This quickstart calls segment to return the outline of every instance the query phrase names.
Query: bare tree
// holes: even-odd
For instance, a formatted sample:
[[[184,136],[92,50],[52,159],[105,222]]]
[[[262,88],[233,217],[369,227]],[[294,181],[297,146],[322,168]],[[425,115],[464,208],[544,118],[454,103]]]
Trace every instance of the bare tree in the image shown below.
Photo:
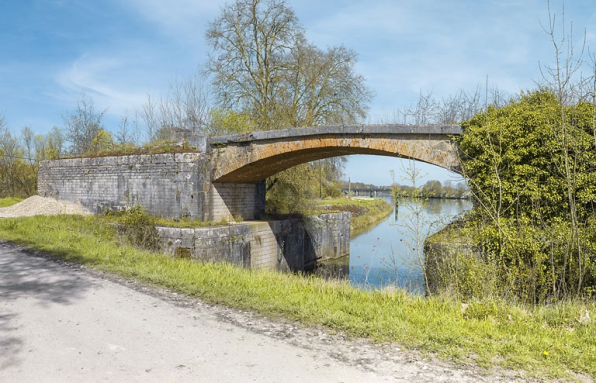
[[[142,117],[144,121],[145,125],[145,131],[147,139],[150,142],[156,139],[159,128],[159,118],[157,114],[157,106],[155,100],[148,93],[146,102],[143,106]]]
[[[130,141],[130,133],[129,118],[128,111],[125,112],[121,117],[119,125],[118,130],[115,135],[116,141],[119,145],[124,145]]]
[[[106,110],[99,112],[95,111],[93,100],[87,97],[84,91],[80,97],[77,101],[77,109],[72,113],[63,117],[66,133],[66,138],[70,143],[70,152],[74,155],[81,155],[89,151],[93,145],[93,141],[102,128],[102,120]]]
[[[354,66],[357,60],[357,53],[342,46],[329,48],[325,51],[303,41],[299,41],[298,45],[289,54],[286,72],[282,80],[282,88],[276,101],[277,109],[284,109],[287,124],[294,127],[307,126],[314,126],[324,124],[346,124],[355,123],[364,119],[368,110],[368,106],[373,94],[365,85],[363,77],[354,73]]]
[[[585,45],[585,34],[580,52],[576,54],[573,42],[573,26],[572,22],[567,33],[564,15],[564,6],[562,11],[561,32],[558,32],[556,14],[552,14],[548,1],[548,12],[549,18],[547,27],[543,25],[544,31],[549,37],[553,45],[554,53],[554,64],[547,66],[540,65],[543,83],[550,89],[554,91],[559,102],[560,124],[551,128],[560,145],[563,155],[563,161],[559,166],[566,181],[570,223],[569,244],[567,256],[570,262],[574,247],[577,253],[577,295],[581,290],[583,281],[585,258],[579,231],[579,221],[576,198],[577,188],[576,157],[577,152],[573,150],[574,142],[567,119],[565,106],[576,102],[577,88],[573,81],[574,77],[583,64],[583,56]]]
[[[175,139],[180,131],[184,132],[203,135],[209,135],[209,119],[210,107],[207,92],[205,88],[203,79],[199,74],[183,80],[176,79],[171,83],[167,94],[160,96],[158,100],[148,95],[141,114],[143,120],[148,141]],[[132,121],[133,127],[138,126],[138,118]]]
[[[302,29],[295,14],[282,0],[238,0],[234,3],[224,8],[220,17],[211,24],[206,36],[213,50],[205,71],[212,75],[213,89],[219,106],[225,109],[232,109],[249,114],[259,130],[327,124],[336,124],[352,123],[365,118],[373,94],[364,84],[364,78],[353,72],[357,57],[355,52],[342,46],[329,48],[323,50],[307,42]]]
[[[549,37],[553,46],[554,52],[554,65],[543,65],[539,63],[539,67],[542,77],[542,82],[538,84],[555,92],[561,105],[568,105],[576,101],[575,97],[577,94],[578,82],[574,83],[573,79],[584,63],[582,57],[584,53],[586,40],[585,31],[581,48],[578,54],[573,43],[573,23],[569,23],[569,33],[566,29],[564,6],[561,15],[561,32],[558,31],[556,14],[551,12],[550,1],[548,1],[548,25],[541,24],[544,31]]]
[[[19,164],[22,163],[24,154],[20,142],[20,137],[12,133],[6,124],[2,121],[0,132],[0,196],[16,196],[20,194],[19,192],[27,187],[23,175],[19,170]]]
[[[136,110],[134,116],[132,120],[129,113],[127,109],[122,116],[119,125],[118,130],[115,135],[116,141],[119,145],[124,145],[128,144],[137,145],[140,139],[140,127],[138,113]]]
[[[47,147],[48,153],[47,159],[57,159],[61,157],[64,153],[64,143],[65,139],[64,134],[57,126],[53,126],[51,130],[48,134],[48,143]]]
[[[432,96],[432,92],[424,93],[420,90],[416,106],[413,110],[414,124],[428,124],[434,121],[437,110],[439,106]]]
[[[304,39],[304,33],[293,10],[287,6],[283,0],[238,0],[223,8],[220,17],[211,23],[206,34],[206,39],[212,49],[206,69],[207,73],[213,75],[212,83],[218,105],[226,109],[249,110],[259,127],[266,130],[276,127],[276,116],[278,112],[276,101],[284,88],[283,78],[288,71],[288,56]]]

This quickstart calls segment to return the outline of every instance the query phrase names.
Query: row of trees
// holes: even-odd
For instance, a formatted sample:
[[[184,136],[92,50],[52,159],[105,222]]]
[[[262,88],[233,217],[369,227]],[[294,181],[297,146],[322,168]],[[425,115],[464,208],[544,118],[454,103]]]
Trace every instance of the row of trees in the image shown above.
[[[392,194],[397,197],[409,197],[432,198],[439,198],[456,199],[469,198],[469,192],[464,182],[459,182],[455,184],[450,181],[446,181],[444,184],[437,180],[428,180],[425,184],[418,188],[413,186],[407,185],[394,184],[391,188]]]
[[[37,193],[37,166],[42,160],[59,158],[63,152],[64,137],[61,131],[55,127],[46,135],[35,135],[29,127],[24,127],[19,134],[15,133],[10,129],[2,116],[0,116],[0,198],[9,196],[24,197]]]
[[[344,182],[340,185],[342,189],[361,190],[383,190],[391,193],[394,197],[415,198],[438,198],[455,199],[470,198],[470,193],[464,181],[455,182],[448,180],[443,183],[437,180],[430,180],[420,187],[409,185],[403,185],[395,182],[390,186],[378,186],[371,184],[367,184],[359,182]]]

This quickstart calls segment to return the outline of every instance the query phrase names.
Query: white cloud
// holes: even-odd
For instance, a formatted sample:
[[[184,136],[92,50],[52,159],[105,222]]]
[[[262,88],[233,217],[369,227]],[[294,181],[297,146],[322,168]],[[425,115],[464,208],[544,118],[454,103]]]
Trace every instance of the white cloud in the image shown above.
[[[143,61],[131,57],[121,56],[106,56],[88,53],[80,57],[68,67],[59,72],[56,77],[56,81],[60,88],[50,94],[51,96],[71,106],[76,104],[76,99],[80,97],[80,92],[85,91],[93,100],[98,109],[107,109],[107,114],[121,116],[125,111],[129,111],[140,107],[146,98],[146,94],[151,92],[151,90],[138,84],[144,77],[150,85],[150,74],[143,74],[138,72],[139,64]]]
[[[117,3],[127,7],[159,27],[165,33],[172,37],[188,41],[203,43],[207,23],[219,13],[220,8],[227,3],[223,0],[170,0],[166,1],[160,0],[127,0]]]

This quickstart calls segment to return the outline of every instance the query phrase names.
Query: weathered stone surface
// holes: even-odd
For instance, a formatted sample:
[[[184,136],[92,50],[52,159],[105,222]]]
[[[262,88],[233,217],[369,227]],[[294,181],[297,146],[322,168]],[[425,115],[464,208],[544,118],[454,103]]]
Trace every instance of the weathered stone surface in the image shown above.
[[[254,183],[298,164],[336,156],[355,154],[370,154],[414,159],[436,165],[458,173],[460,168],[456,150],[449,136],[461,134],[461,127],[456,125],[363,125],[361,126],[333,126],[290,129],[233,136],[215,137],[210,140],[211,149],[215,159],[214,181],[224,183]]]
[[[265,180],[254,183],[211,183],[208,195],[210,199],[208,219],[215,221],[223,220],[249,219],[255,219],[260,217],[265,211]]]
[[[208,155],[204,153],[183,153],[178,154],[138,155],[112,157],[67,159],[41,162],[39,170],[38,195],[80,203],[92,212],[99,213],[107,209],[117,210],[140,205],[150,213],[168,217],[187,217],[204,219],[206,194],[198,185],[211,181],[207,167]]]
[[[253,221],[212,227],[185,229],[158,227],[163,249],[167,254],[184,257],[188,254],[191,258],[204,261],[227,262],[245,267],[260,269],[285,270],[307,270],[315,266],[317,261],[349,255],[350,213],[331,213],[302,219],[291,219],[276,221]]]
[[[43,196],[80,203],[90,210],[97,213],[107,209],[120,209],[140,205],[150,213],[170,218],[187,217],[204,220],[258,219],[263,212],[265,205],[265,179],[278,172],[299,164],[319,159],[350,154],[371,154],[411,158],[437,165],[458,172],[459,165],[455,149],[449,137],[461,133],[461,127],[454,125],[362,125],[358,126],[333,126],[279,130],[244,135],[207,138],[203,137],[183,137],[201,149],[202,153],[190,153],[68,159],[42,162],[39,169],[38,194]]]

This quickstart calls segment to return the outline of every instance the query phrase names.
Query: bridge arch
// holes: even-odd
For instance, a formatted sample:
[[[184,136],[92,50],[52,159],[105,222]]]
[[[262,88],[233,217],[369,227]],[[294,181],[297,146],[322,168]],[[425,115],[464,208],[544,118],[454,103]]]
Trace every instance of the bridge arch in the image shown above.
[[[306,128],[297,128],[232,136],[213,137],[209,140],[214,162],[213,183],[233,183],[250,184],[257,183],[279,172],[300,164],[326,158],[354,154],[366,154],[413,159],[435,165],[459,173],[461,172],[455,145],[450,136],[461,134],[462,128],[457,125],[363,125],[359,126],[329,126]]]

